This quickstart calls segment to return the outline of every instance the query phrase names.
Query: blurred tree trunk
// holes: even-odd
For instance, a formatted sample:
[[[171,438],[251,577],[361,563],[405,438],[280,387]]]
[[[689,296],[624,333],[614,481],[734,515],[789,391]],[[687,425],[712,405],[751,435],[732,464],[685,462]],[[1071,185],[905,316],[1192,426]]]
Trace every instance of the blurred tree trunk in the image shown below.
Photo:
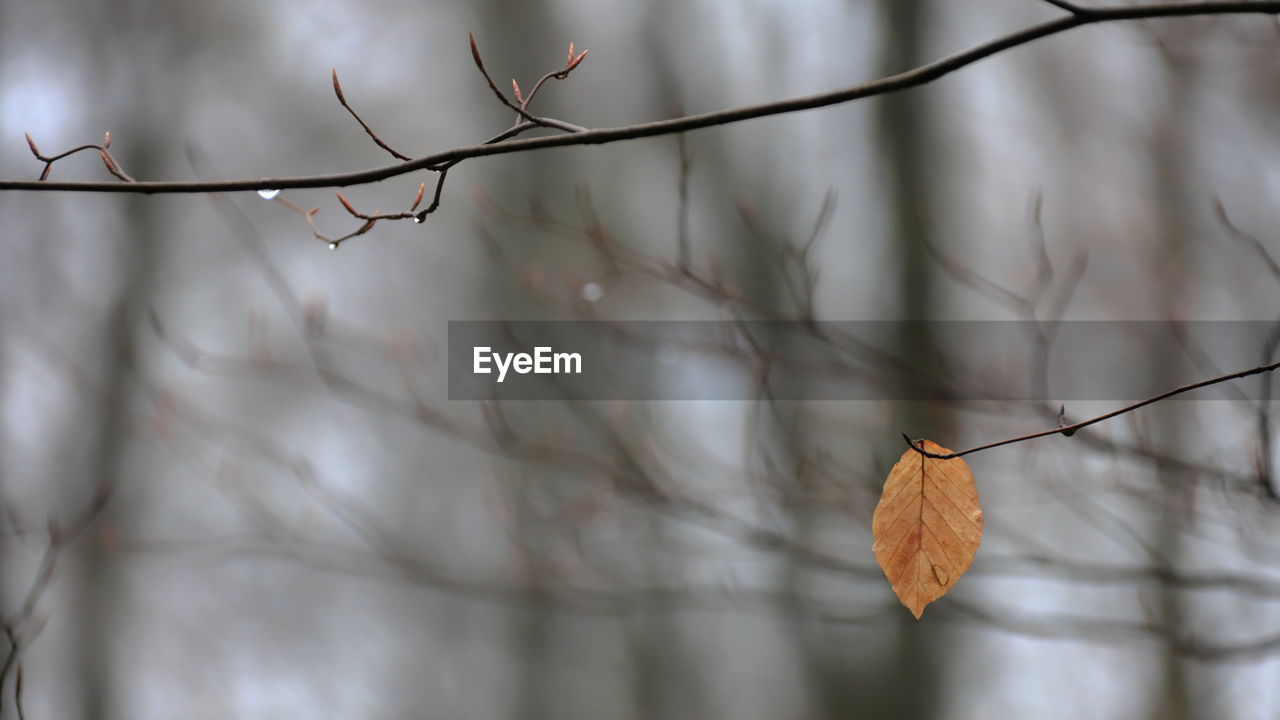
[[[116,644],[129,627],[127,579],[104,546],[103,533],[132,535],[142,523],[149,478],[129,472],[129,447],[137,431],[137,374],[143,370],[141,341],[148,333],[147,316],[160,283],[164,243],[180,240],[166,232],[165,221],[173,203],[188,202],[133,194],[122,199],[126,221],[116,248],[116,296],[102,305],[100,365],[92,373],[103,393],[91,396],[98,401],[88,433],[83,480],[68,482],[64,517],[93,511],[95,500],[103,503],[72,549],[80,550],[71,583],[74,595],[72,624],[80,638],[75,655],[80,683],[80,715],[88,720],[124,717],[130,713],[121,694],[121,657]],[[181,5],[165,9],[131,2],[104,16],[117,27],[95,27],[83,44],[98,70],[97,86],[109,87],[121,64],[120,52],[130,53],[130,64],[147,68],[128,86],[131,96],[117,106],[131,109],[117,135],[133,139],[116,157],[130,175],[145,178],[164,177],[173,171],[162,162],[167,152],[156,139],[171,135],[178,116],[187,105],[183,98],[189,86],[183,68],[172,65],[171,58],[185,57],[174,48],[183,39],[183,31],[196,26]],[[150,19],[175,31],[161,36],[136,38],[140,44],[121,43],[119,39],[133,37],[140,24],[137,13],[164,14],[163,20]]]
[[[1165,307],[1173,318],[1193,299],[1186,296],[1188,276],[1195,266],[1193,241],[1196,206],[1207,204],[1196,194],[1194,134],[1197,89],[1192,58],[1166,48],[1164,52],[1166,104],[1153,130],[1151,167],[1155,190],[1152,212],[1156,219],[1150,285],[1157,294],[1157,306]],[[1193,528],[1194,479],[1190,474],[1156,463],[1153,468],[1158,495],[1163,503],[1156,521],[1154,546],[1160,561],[1176,568],[1183,557],[1184,534]],[[1193,691],[1194,664],[1180,657],[1171,643],[1163,654],[1150,718],[1164,720],[1196,720],[1218,717],[1207,704],[1213,695]],[[1155,408],[1152,419],[1153,440],[1163,451],[1175,456],[1187,452],[1195,440],[1187,420],[1195,411],[1195,403],[1174,402]],[[1153,622],[1176,634],[1186,633],[1190,619],[1190,598],[1174,585],[1161,585]],[[1164,364],[1155,364],[1160,387],[1173,387],[1187,380],[1169,374]]]
[[[96,374],[107,392],[100,399],[85,471],[88,483],[70,482],[66,504],[78,516],[98,493],[120,496],[125,478],[128,448],[134,433],[133,410],[140,333],[145,332],[147,310],[156,284],[160,242],[165,240],[161,205],[147,196],[129,196],[124,202],[131,222],[119,250],[120,291],[114,302],[105,304],[102,363]],[[82,691],[82,716],[87,719],[124,717],[115,674],[120,665],[113,661],[113,640],[124,630],[125,580],[103,548],[100,536],[102,528],[134,528],[134,518],[143,496],[130,486],[128,502],[110,501],[81,536],[78,547],[83,549],[77,568],[74,622],[81,636],[77,657]],[[143,142],[119,159],[127,171],[141,177],[161,176],[156,150]],[[133,138],[159,137],[158,117],[136,117],[134,127],[121,129]],[[143,113],[155,113],[154,106],[142,99],[135,105]]]
[[[923,243],[927,217],[934,204],[934,178],[942,176],[929,167],[930,111],[922,90],[910,90],[879,98],[876,105],[881,153],[881,176],[886,178],[884,203],[888,211],[887,233],[890,244],[897,249],[897,318],[906,321],[899,342],[899,354],[908,359],[933,358],[933,342],[925,326],[918,322],[934,318],[933,269]],[[880,665],[880,680],[868,683],[874,694],[863,707],[867,716],[921,720],[939,715],[941,668],[937,665],[951,631],[930,622],[928,613],[919,622],[906,611],[898,612],[898,653]],[[925,36],[929,6],[926,0],[881,0],[885,23],[882,64],[877,75],[894,74],[926,62]],[[934,436],[947,426],[942,405],[903,401],[895,413],[896,425],[920,437]],[[900,454],[896,445],[885,459],[885,468]],[[934,240],[946,248],[947,238],[939,237]]]
[[[526,91],[540,72],[552,69],[562,57],[564,45],[557,36],[556,5],[553,0],[487,0],[476,5],[480,28],[476,35],[486,65],[500,88],[509,91],[507,80],[514,75]],[[554,705],[557,695],[554,685],[557,662],[554,631],[559,618],[533,603],[512,613],[512,655],[516,658],[512,718],[539,720],[561,717]],[[548,555],[557,529],[540,520],[539,513],[555,503],[555,487],[566,480],[560,471],[511,464],[501,471],[509,474],[514,539],[524,545],[518,549],[524,585],[533,593],[554,576]],[[497,227],[498,241],[514,260],[515,268],[492,263],[480,285],[486,292],[475,304],[484,316],[517,319],[539,319],[544,317],[524,292],[520,274],[533,263],[546,267],[547,244],[540,234],[524,226]],[[508,156],[485,181],[486,192],[504,207],[523,210],[540,178],[571,177],[562,164],[568,161],[564,154],[531,153]],[[517,403],[505,405],[512,428],[523,436],[536,437],[564,418],[550,403]],[[536,112],[557,117],[554,87],[548,87],[536,100]],[[510,113],[493,102],[480,110],[483,117],[494,118],[495,130],[510,119]],[[510,242],[511,233],[520,233],[521,243]]]

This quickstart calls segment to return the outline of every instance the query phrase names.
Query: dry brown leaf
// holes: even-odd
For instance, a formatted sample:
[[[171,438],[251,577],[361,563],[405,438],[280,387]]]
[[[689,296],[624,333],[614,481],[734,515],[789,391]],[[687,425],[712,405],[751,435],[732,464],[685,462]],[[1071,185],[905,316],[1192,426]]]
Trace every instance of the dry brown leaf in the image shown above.
[[[926,605],[944,595],[968,568],[981,541],[982,513],[972,473],[963,459],[937,460],[908,449],[890,471],[872,520],[873,550],[878,562],[901,602],[919,619]],[[924,439],[918,445],[930,452],[944,455],[952,452]]]

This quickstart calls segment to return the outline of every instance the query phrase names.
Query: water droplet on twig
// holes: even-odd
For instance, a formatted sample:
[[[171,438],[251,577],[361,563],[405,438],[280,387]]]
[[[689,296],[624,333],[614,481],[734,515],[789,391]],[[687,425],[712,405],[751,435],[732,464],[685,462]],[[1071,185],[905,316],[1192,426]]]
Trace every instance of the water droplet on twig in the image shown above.
[[[279,189],[261,189],[256,192],[261,197],[269,200],[275,198],[282,191]]]
[[[331,242],[327,245],[330,250],[334,250],[338,249],[339,245],[339,243],[335,242]]]

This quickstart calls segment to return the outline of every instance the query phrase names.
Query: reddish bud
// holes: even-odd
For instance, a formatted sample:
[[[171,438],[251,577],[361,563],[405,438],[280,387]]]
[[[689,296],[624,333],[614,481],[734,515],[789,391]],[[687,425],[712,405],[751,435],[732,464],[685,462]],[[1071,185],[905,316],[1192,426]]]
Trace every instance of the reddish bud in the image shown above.
[[[24,133],[25,137],[30,149],[37,158],[41,157],[36,145],[33,140],[29,133]]]
[[[566,62],[566,66],[572,63],[574,58],[574,45],[571,41],[568,46],[568,54]]]
[[[483,65],[473,33],[469,33],[469,39],[470,47],[474,62],[483,69]]]
[[[590,50],[584,50],[566,66],[566,71],[571,70],[575,68],[580,64]]]
[[[341,193],[335,191],[335,194],[340,202],[346,209],[351,215],[359,216],[359,213],[355,209],[344,197]]]
[[[104,138],[103,149],[110,148],[111,138],[109,131],[105,131],[104,134]]]
[[[516,80],[513,77],[512,82],[515,97],[518,102],[523,102],[522,92]]]
[[[409,211],[415,210],[419,205],[424,197],[425,187],[425,182],[421,182],[414,200]]]
[[[99,152],[101,158],[109,172],[115,172],[116,168],[108,153],[101,149]]]
[[[332,71],[332,82],[335,93],[340,102],[345,103],[345,98],[339,83],[338,77],[336,73],[336,67]]]

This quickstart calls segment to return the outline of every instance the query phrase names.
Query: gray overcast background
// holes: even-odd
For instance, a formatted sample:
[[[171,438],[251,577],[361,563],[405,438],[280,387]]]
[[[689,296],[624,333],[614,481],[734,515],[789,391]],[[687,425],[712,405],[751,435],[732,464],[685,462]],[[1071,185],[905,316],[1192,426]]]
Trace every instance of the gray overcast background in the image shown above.
[[[496,319],[737,320],[1046,320],[1255,320],[1278,318],[1280,187],[1280,33],[1271,18],[1252,16],[1091,26],[1019,48],[900,96],[690,133],[684,205],[676,137],[472,160],[451,172],[442,207],[423,224],[385,223],[331,253],[287,207],[254,195],[144,197],[0,193],[0,620],[7,632],[0,716],[38,718],[1001,718],[1267,718],[1280,712],[1280,513],[1272,405],[1251,399],[1165,404],[1081,432],[971,455],[985,512],[985,537],[972,570],[917,623],[897,602],[871,556],[870,515],[904,432],[956,449],[1055,426],[1059,403],[770,402],[599,403],[448,402],[447,321]],[[114,157],[138,179],[245,178],[353,170],[391,162],[334,100],[329,73],[336,67],[347,98],[387,142],[412,155],[480,142],[512,122],[471,64],[469,30],[502,88],[561,66],[569,41],[591,53],[568,80],[545,87],[534,110],[586,126],[614,126],[816,92],[897,72],[1057,14],[1035,0],[596,1],[568,0],[187,2],[7,0],[0,2],[0,177],[37,178],[24,131],[48,154],[111,135]],[[361,210],[402,210],[425,175],[345,191]],[[357,227],[327,190],[285,192],[331,235]],[[895,360],[833,344],[829,362],[838,372],[868,373]],[[93,152],[57,162],[55,179],[108,178]],[[903,333],[897,357],[935,357],[928,334]],[[691,275],[666,271],[676,262],[682,205],[686,209]],[[1161,353],[1143,357],[1155,386],[1174,386]],[[1114,409],[1100,402],[1067,404],[1068,420]],[[1188,346],[1184,358],[1208,376],[1226,372]],[[1273,361],[1265,331],[1249,364]],[[657,361],[641,380],[674,383]],[[1028,332],[1028,358],[1052,340]],[[828,197],[829,220],[808,244]],[[1216,196],[1240,234],[1214,213]]]

